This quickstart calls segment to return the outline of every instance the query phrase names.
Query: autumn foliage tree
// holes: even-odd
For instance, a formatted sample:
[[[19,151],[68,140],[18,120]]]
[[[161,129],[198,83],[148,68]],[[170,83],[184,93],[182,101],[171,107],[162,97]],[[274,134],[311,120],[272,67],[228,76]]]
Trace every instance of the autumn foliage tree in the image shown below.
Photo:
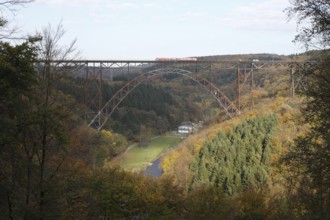
[[[302,109],[306,123],[311,125],[310,131],[304,136],[296,140],[296,145],[286,158],[289,164],[294,168],[300,168],[295,170],[301,175],[301,183],[298,189],[298,199],[303,205],[299,207],[304,211],[301,217],[317,219],[330,219],[330,205],[330,119],[330,73],[329,69],[330,65],[328,52],[324,51],[322,58],[323,62],[320,64],[319,68],[309,71],[310,79],[307,85],[307,89],[304,93],[306,106]],[[330,45],[330,33],[329,29],[330,23],[330,2],[326,0],[291,0],[292,6],[287,9],[289,16],[297,16],[300,31],[295,40],[303,43],[308,47],[317,47],[323,49],[328,49]]]

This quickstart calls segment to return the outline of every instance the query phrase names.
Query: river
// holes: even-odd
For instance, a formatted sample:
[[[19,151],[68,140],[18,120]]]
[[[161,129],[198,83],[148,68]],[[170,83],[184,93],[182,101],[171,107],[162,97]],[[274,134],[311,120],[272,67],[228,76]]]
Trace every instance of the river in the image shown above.
[[[144,175],[147,176],[151,176],[155,178],[160,177],[163,173],[162,169],[159,166],[161,162],[161,158],[158,158],[157,160],[153,162],[151,166],[150,166],[144,171]]]

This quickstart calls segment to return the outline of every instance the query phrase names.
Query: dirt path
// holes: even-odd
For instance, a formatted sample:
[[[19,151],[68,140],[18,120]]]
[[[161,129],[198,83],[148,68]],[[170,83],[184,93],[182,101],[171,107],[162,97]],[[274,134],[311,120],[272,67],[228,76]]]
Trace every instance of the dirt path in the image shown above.
[[[110,163],[116,163],[116,161],[120,160],[128,151],[134,147],[135,147],[139,144],[137,143],[133,143],[135,144],[130,145],[125,151],[116,156],[110,160]]]

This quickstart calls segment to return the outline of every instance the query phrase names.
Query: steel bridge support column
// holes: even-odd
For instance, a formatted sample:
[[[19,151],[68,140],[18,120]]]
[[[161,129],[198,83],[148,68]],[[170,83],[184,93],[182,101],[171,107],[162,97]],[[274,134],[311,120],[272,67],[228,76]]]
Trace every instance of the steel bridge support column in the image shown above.
[[[98,118],[94,120],[94,125],[92,126],[98,127],[101,121],[104,114],[102,113],[103,103],[103,65],[100,61],[100,63],[94,62],[86,62],[85,65],[86,70],[85,71],[85,76],[86,82],[84,90],[85,95],[84,99],[86,108],[85,116],[88,121],[92,120],[94,118]],[[95,65],[98,64],[100,65]]]
[[[211,83],[213,83],[213,79],[212,70],[212,62],[210,65],[210,71]]]
[[[111,68],[109,68],[110,74],[110,81],[113,82],[113,69]]]
[[[237,107],[240,111],[242,108],[246,108],[253,109],[254,103],[254,96],[253,92],[254,82],[254,68],[253,64],[252,67],[247,67],[247,63],[246,65],[245,63],[243,67],[242,65],[237,67],[237,86],[237,95],[236,99]],[[241,94],[244,94],[243,100],[242,98]],[[241,102],[244,101],[243,103]]]
[[[102,102],[103,96],[102,81],[103,81],[102,72],[103,72],[102,69],[102,65],[101,63],[100,70],[99,85],[99,91],[98,104],[99,120],[99,125],[101,125],[101,119],[102,111],[101,113],[103,106]]]
[[[293,63],[290,69],[290,76],[291,80],[290,78],[291,84],[291,89],[290,87],[291,93],[291,95],[294,99],[295,95],[295,81],[294,77],[295,71],[295,67]]]
[[[254,99],[253,92],[253,85],[254,75],[254,71],[252,67],[251,72],[251,89],[250,87],[251,91],[251,95],[250,93],[251,97],[251,109],[255,108],[254,107],[254,102],[253,97]]]
[[[89,71],[88,62],[85,63],[86,70],[85,81],[86,79],[84,87],[84,101],[86,110],[85,111],[85,119],[88,120],[89,120],[88,114],[87,110],[88,112],[88,105],[89,107],[88,100],[88,94],[87,96],[88,92],[87,94],[88,90],[88,86],[89,82],[88,83],[89,75]]]
[[[237,71],[237,107],[239,111],[241,110],[240,107],[240,69],[238,66]]]

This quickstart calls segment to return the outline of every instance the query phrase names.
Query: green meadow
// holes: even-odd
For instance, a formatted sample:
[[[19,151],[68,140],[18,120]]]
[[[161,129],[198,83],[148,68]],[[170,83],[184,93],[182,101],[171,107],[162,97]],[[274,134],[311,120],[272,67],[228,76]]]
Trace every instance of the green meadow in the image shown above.
[[[151,163],[160,157],[162,154],[176,146],[180,142],[181,138],[180,136],[170,135],[165,135],[163,136],[159,136],[151,139],[147,146],[143,147],[138,146],[138,144],[133,145],[129,150],[116,158],[115,158],[109,163],[112,165],[118,165],[125,169],[140,169],[146,167]]]

